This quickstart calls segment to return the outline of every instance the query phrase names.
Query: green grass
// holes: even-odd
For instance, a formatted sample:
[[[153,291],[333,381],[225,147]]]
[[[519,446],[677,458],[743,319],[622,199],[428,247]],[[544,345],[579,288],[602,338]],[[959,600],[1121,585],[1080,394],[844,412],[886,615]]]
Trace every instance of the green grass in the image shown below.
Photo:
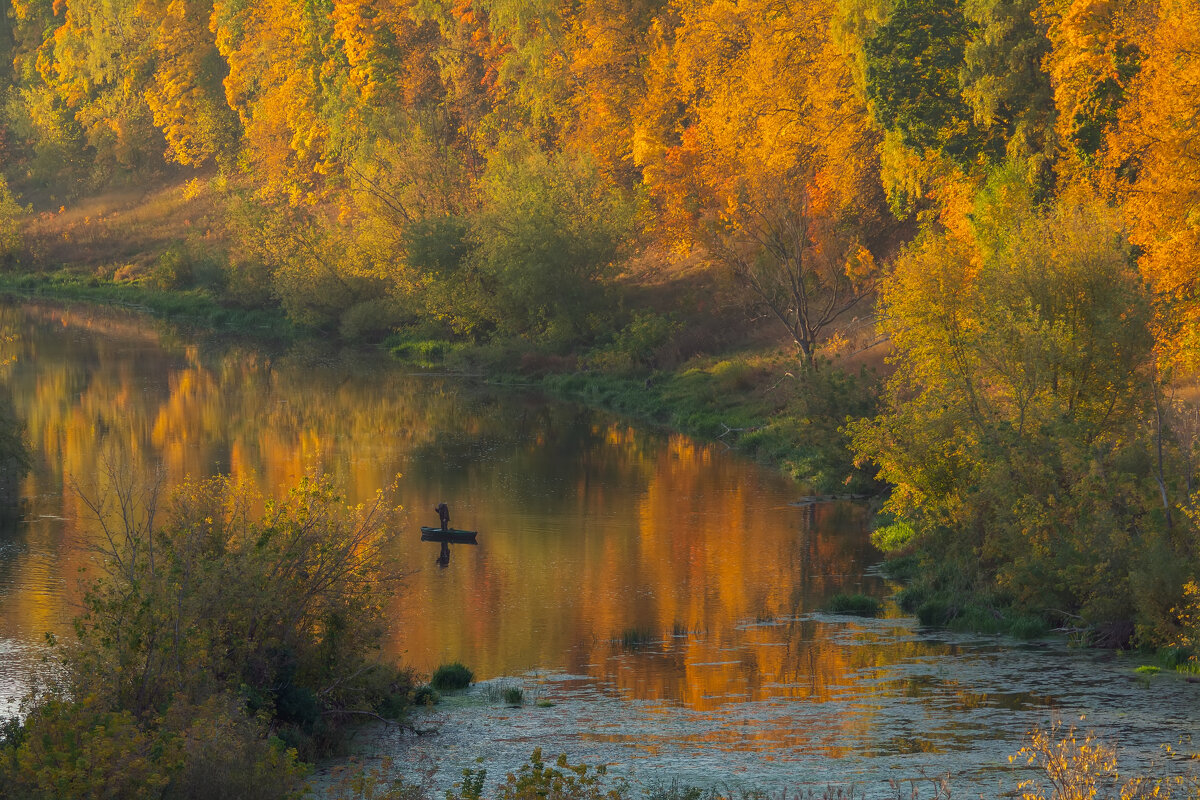
[[[918,582],[899,592],[898,601],[901,609],[914,614],[922,625],[968,632],[1009,635],[1021,639],[1034,639],[1047,635],[1050,631],[1046,621],[1038,616],[1021,612],[999,598],[987,595],[931,590]]]
[[[881,566],[881,572],[887,579],[904,583],[910,583],[919,576],[921,568],[920,557],[915,554],[906,554],[906,555],[887,558]]]
[[[431,678],[430,685],[440,691],[454,691],[464,689],[470,686],[474,675],[471,670],[459,662],[454,662],[439,666]]]
[[[1200,673],[1200,662],[1191,648],[1178,646],[1159,648],[1154,655],[1163,668],[1190,674]]]
[[[412,702],[413,706],[430,706],[435,705],[441,700],[440,695],[436,689],[429,685],[424,685],[417,688],[413,693]]]
[[[145,312],[172,322],[205,328],[224,333],[235,333],[275,340],[289,341],[298,337],[300,333],[280,308],[244,308],[221,303],[208,289],[170,290],[158,289],[143,283],[121,283],[63,271],[51,273],[0,274],[0,291],[24,297],[39,298],[114,306]]]
[[[482,683],[481,695],[488,703],[511,705],[522,705],[524,701],[524,692],[522,684],[518,679],[502,678]]]
[[[394,359],[402,363],[425,368],[431,368],[444,365],[448,358],[465,350],[467,345],[442,339],[417,339],[396,335],[385,340],[384,345]]]
[[[748,353],[720,359],[698,359],[674,371],[633,378],[594,372],[579,372],[544,375],[537,380],[553,394],[704,439],[718,441],[761,462],[777,465],[792,478],[818,492],[864,493],[878,488],[868,474],[854,466],[842,429],[847,417],[870,414],[874,407],[874,377],[851,376],[833,369],[779,385],[779,377],[787,368],[778,362],[758,366],[756,353]]]
[[[881,611],[882,603],[876,598],[861,594],[837,594],[830,598],[825,609],[834,613],[868,617],[874,617]]]

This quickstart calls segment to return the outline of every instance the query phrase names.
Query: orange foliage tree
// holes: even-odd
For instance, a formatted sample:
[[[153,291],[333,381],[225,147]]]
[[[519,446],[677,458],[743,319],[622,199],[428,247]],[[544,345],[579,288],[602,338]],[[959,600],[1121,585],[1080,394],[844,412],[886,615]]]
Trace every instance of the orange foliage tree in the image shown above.
[[[830,33],[833,4],[796,5],[772,0],[710,3],[690,1],[677,3],[678,24],[670,31],[660,25],[649,65],[650,91],[640,113],[635,149],[658,213],[660,233],[679,244],[701,244],[712,259],[726,266],[785,329],[810,368],[815,365],[816,350],[828,325],[863,301],[872,284],[875,262],[864,245],[869,224],[883,220],[877,192],[855,190],[878,184],[874,151],[877,137],[867,125],[864,107],[854,88],[846,55],[837,50]]]

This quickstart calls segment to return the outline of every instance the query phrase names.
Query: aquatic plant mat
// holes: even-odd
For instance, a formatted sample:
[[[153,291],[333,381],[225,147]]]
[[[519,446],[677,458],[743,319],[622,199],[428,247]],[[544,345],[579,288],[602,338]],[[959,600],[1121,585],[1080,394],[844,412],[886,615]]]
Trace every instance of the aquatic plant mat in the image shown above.
[[[1186,773],[1184,759],[1166,760],[1160,745],[1171,744],[1181,755],[1193,751],[1186,735],[1196,727],[1191,711],[1200,699],[1200,687],[1178,674],[1155,675],[1148,687],[1136,672],[1138,656],[1072,649],[1057,639],[1024,644],[1008,638],[921,630],[910,619],[849,619],[830,614],[807,614],[800,618],[745,623],[743,632],[766,640],[776,633],[779,640],[778,683],[754,687],[721,678],[734,675],[738,649],[730,646],[730,663],[689,664],[692,682],[724,688],[671,701],[634,700],[639,676],[656,667],[670,671],[687,650],[683,640],[632,651],[615,649],[603,671],[611,680],[555,672],[500,677],[474,685],[467,693],[422,713],[419,726],[438,726],[439,734],[419,737],[388,730],[363,745],[366,752],[394,757],[397,771],[415,776],[424,767],[437,766],[433,784],[438,794],[459,779],[464,768],[486,768],[489,786],[528,759],[535,746],[550,755],[566,752],[572,763],[609,764],[611,772],[644,789],[670,782],[724,790],[820,791],[827,785],[854,786],[857,795],[896,797],[887,780],[906,781],[950,772],[954,796],[997,797],[1031,775],[1020,760],[1009,762],[1035,726],[1047,727],[1054,721],[1096,731],[1099,739],[1116,745],[1124,772]],[[847,665],[836,686],[813,678],[814,671],[797,664],[798,683],[788,683],[787,629],[797,624],[816,624],[829,630],[830,657]],[[891,664],[854,666],[886,641],[902,653]],[[518,709],[495,703],[496,688],[520,685],[529,701]]]

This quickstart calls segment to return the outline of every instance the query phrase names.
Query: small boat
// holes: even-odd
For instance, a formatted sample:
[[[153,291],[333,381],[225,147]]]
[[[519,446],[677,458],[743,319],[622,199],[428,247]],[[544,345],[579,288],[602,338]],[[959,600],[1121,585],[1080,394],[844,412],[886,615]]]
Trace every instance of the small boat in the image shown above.
[[[477,531],[471,531],[451,528],[445,529],[438,527],[431,527],[421,526],[421,541],[429,541],[468,544],[476,544]]]

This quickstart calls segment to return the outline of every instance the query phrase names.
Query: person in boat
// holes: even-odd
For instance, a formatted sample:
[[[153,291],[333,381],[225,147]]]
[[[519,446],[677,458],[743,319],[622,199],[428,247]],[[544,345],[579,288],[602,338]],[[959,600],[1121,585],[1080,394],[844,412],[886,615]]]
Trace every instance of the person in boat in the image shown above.
[[[449,509],[445,502],[440,502],[435,508],[438,514],[440,521],[442,530],[445,531],[449,529],[450,519]]]

